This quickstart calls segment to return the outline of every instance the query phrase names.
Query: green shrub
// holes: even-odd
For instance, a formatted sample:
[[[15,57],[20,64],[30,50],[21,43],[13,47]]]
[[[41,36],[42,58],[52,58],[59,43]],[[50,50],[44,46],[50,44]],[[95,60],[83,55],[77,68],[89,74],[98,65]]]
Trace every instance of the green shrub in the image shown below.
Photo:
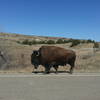
[[[68,40],[63,40],[63,43],[68,43]]]
[[[93,48],[99,48],[99,43],[95,42]]]
[[[69,40],[64,40],[64,43],[70,43],[74,41],[74,39],[67,39]]]
[[[47,43],[45,44],[55,44],[55,41],[51,40],[49,40],[45,42]]]
[[[18,41],[16,42],[20,44],[22,42]]]
[[[55,42],[58,44],[60,44],[64,43],[64,40],[63,39],[59,39]]]
[[[94,40],[89,40],[91,39],[85,40],[72,39],[66,40],[62,39],[58,39],[55,43],[55,40],[46,40],[48,41],[44,40],[39,41],[33,40],[30,41],[27,39],[21,42],[19,41],[16,42],[18,43],[26,45],[30,45],[41,44],[62,44],[67,43],[71,43],[73,44],[69,47],[71,47],[75,46],[81,43],[94,43],[94,47],[98,47],[98,46],[97,42],[96,44]]]
[[[35,40],[32,40],[31,43],[33,44],[37,44],[39,43]]]
[[[44,40],[40,41],[39,40],[38,44],[46,44],[46,41],[42,41]]]
[[[72,43],[70,47],[76,46],[81,43],[81,41],[76,39],[72,40]]]
[[[95,41],[90,39],[89,40],[88,38],[87,43],[95,43]]]
[[[25,39],[27,40],[22,41],[22,44],[24,44],[28,45],[29,44],[29,40]]]
[[[69,38],[68,43],[73,42],[74,39],[70,39]]]

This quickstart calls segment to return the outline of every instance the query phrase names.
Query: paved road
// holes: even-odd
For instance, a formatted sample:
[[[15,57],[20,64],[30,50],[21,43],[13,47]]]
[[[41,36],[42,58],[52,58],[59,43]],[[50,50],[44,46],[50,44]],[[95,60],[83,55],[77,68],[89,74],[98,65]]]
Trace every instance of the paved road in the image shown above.
[[[56,74],[58,75],[52,74],[48,75],[36,74],[38,75],[34,74],[0,74],[0,100],[100,100],[100,74],[75,74],[71,75],[67,74]]]

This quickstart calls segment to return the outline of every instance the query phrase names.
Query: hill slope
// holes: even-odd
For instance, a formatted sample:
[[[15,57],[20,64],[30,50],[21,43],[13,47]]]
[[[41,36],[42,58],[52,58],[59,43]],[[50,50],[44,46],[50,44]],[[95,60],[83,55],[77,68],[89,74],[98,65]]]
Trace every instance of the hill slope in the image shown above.
[[[36,39],[37,40],[51,40],[64,39],[68,40],[67,38],[53,37],[49,37],[33,36],[29,36],[16,34],[0,33],[0,51],[3,51],[4,55],[3,53],[5,60],[6,58],[6,62],[1,56],[0,59],[0,70],[2,71],[6,70],[19,72],[23,71],[27,72],[31,72],[33,69],[33,65],[31,65],[30,58],[30,56],[33,50],[38,49],[43,45],[47,45],[49,44],[44,44],[30,45],[32,46],[28,45],[23,45],[16,42],[18,41],[22,41],[27,39],[30,40]],[[72,48],[70,48],[71,43],[66,43],[64,44],[53,44],[51,45],[59,46],[65,48],[73,49],[76,53],[77,54],[76,67],[76,71],[84,71],[82,72],[87,71],[85,72],[89,71],[92,72],[96,71],[100,71],[100,66],[99,62],[100,56],[100,51],[98,51],[94,52],[93,47],[93,43],[87,43],[81,44]],[[65,66],[65,68],[61,67],[60,68],[59,70],[64,70],[68,67]],[[42,68],[41,66],[39,70],[43,70],[43,66]]]

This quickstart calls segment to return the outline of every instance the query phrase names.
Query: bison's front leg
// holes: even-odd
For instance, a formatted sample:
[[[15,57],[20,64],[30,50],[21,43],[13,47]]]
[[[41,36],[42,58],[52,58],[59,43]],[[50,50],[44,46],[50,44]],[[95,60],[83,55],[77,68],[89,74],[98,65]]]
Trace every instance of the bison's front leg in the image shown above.
[[[34,69],[34,73],[38,74],[36,73],[38,73],[37,69]]]
[[[34,68],[32,73],[38,73],[38,69],[39,65],[34,65]]]
[[[45,66],[45,72],[43,73],[48,74],[50,73],[50,70],[51,66],[47,64]]]
[[[71,65],[70,72],[68,73],[72,74],[73,72],[73,67]]]

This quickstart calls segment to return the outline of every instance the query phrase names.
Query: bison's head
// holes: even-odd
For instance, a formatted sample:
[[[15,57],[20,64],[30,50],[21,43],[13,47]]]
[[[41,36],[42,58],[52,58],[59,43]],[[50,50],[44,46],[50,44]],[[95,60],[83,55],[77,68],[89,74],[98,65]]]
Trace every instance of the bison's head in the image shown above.
[[[36,70],[37,69],[40,63],[39,60],[39,56],[40,54],[38,50],[36,51],[35,49],[31,55],[31,62],[34,66]]]

